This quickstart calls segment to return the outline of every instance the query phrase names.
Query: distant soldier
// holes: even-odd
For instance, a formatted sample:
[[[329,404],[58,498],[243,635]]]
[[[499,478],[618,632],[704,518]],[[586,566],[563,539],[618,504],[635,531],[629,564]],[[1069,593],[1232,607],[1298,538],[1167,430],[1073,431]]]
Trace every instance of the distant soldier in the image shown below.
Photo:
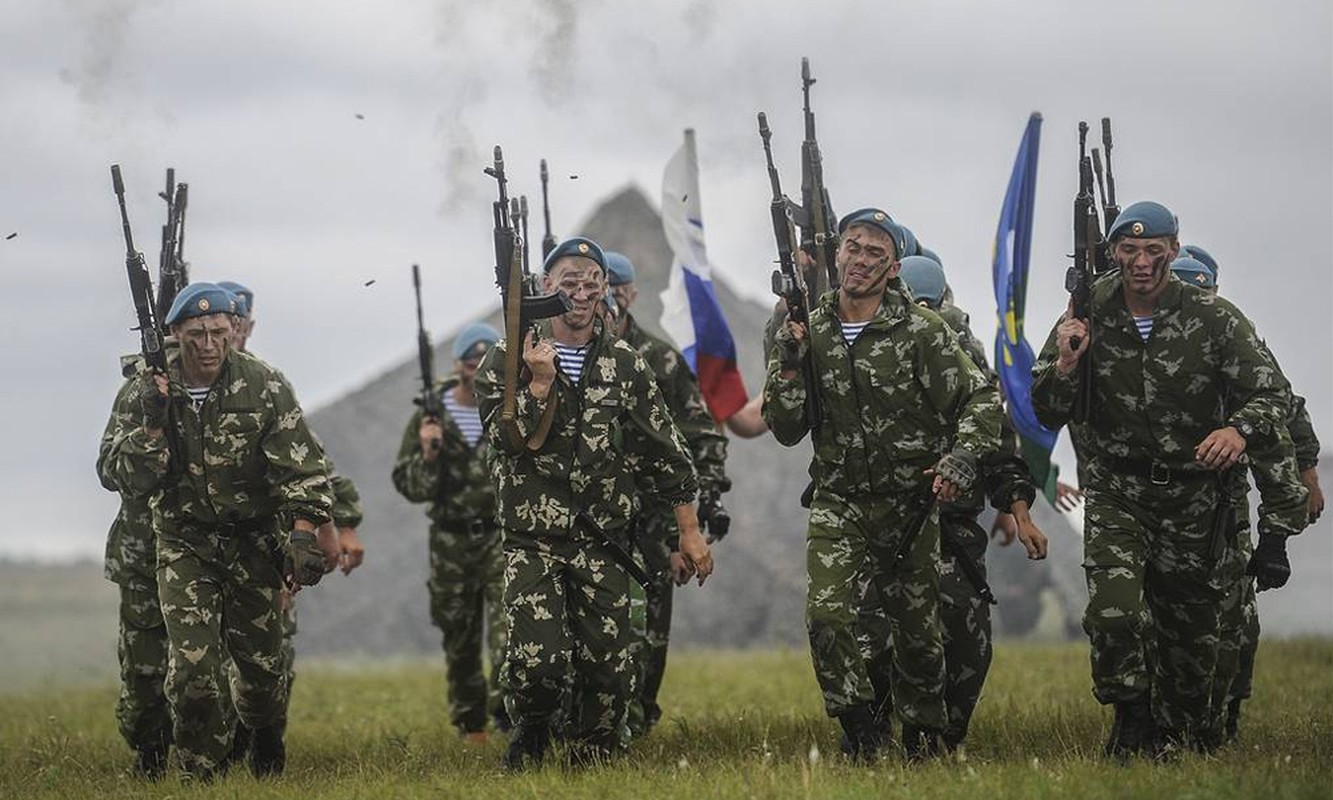
[[[501,731],[510,727],[499,685],[499,668],[503,660],[505,629],[503,606],[503,556],[500,530],[495,520],[495,488],[489,470],[490,446],[484,437],[475,388],[475,376],[485,353],[498,341],[499,333],[489,325],[477,322],[463,329],[453,341],[454,374],[438,384],[445,414],[442,419],[429,418],[419,409],[407,422],[392,475],[394,486],[411,503],[429,503],[430,612],[432,621],[442,632],[451,723],[472,743],[485,742],[488,713]],[[488,655],[491,671],[489,683],[483,668],[483,651]]]
[[[893,637],[893,705],[903,724],[903,745],[909,759],[934,755],[947,724],[944,651],[939,621],[939,515],[932,510],[918,529],[909,531],[910,521],[937,497],[946,502],[973,488],[980,459],[998,448],[1001,409],[996,391],[963,352],[945,322],[909,300],[898,277],[906,241],[898,225],[883,210],[861,209],[843,219],[837,261],[841,288],[826,294],[810,313],[810,327],[788,321],[777,331],[764,392],[763,415],[777,440],[791,447],[811,433],[815,450],[811,469],[814,485],[807,542],[807,624],[815,670],[829,715],[838,719],[844,731],[846,751],[855,759],[874,760],[884,743],[872,707],[876,695],[857,643],[858,580],[869,580],[879,591]],[[807,351],[814,363],[823,415],[812,432],[807,426],[807,391],[800,368]]]
[[[682,578],[693,572],[701,582],[713,571],[712,558],[699,528],[694,506],[698,486],[691,459],[647,365],[629,345],[607,334],[596,309],[606,293],[605,258],[597,243],[577,236],[556,246],[544,263],[546,289],[565,291],[574,305],[566,314],[538,323],[522,343],[524,375],[505,375],[505,350],[521,343],[502,341],[485,356],[477,378],[477,391],[487,439],[494,448],[499,520],[504,530],[505,602],[509,631],[503,681],[515,729],[504,763],[512,769],[543,760],[569,663],[573,661],[581,690],[570,738],[576,761],[601,760],[617,752],[629,702],[636,694],[633,668],[628,573],[622,563],[630,542],[628,527],[640,492],[651,494],[673,509],[679,530]],[[505,380],[515,380],[513,417],[504,413]],[[552,421],[543,440],[534,435],[549,407]]]
[[[1041,423],[1054,430],[1071,421],[1080,379],[1079,358],[1094,359],[1089,422],[1072,427],[1085,495],[1085,565],[1090,598],[1083,622],[1091,643],[1094,695],[1104,704],[1114,704],[1116,714],[1105,753],[1118,758],[1185,746],[1204,747],[1201,736],[1211,726],[1210,693],[1217,654],[1221,590],[1214,556],[1229,519],[1217,517],[1227,492],[1218,473],[1233,467],[1249,448],[1270,445],[1286,421],[1289,386],[1259,341],[1249,320],[1229,302],[1172,278],[1169,265],[1179,252],[1177,218],[1160,203],[1140,202],[1125,208],[1108,232],[1110,254],[1119,272],[1094,283],[1090,304],[1092,323],[1066,315],[1057,322],[1033,368],[1032,403]]]
[[[121,686],[115,713],[120,733],[136,754],[134,770],[140,776],[156,780],[166,769],[172,733],[172,726],[164,687],[167,671],[168,638],[158,598],[156,550],[151,504],[152,492],[137,491],[133,485],[119,486],[107,462],[117,433],[126,424],[138,421],[141,359],[136,356],[125,359],[124,370],[128,376],[117,393],[109,419],[102,436],[97,463],[98,476],[105,488],[120,494],[121,505],[108,534],[103,574],[118,586],[120,594],[118,652]]]
[[[1214,676],[1212,698],[1214,722],[1205,739],[1210,748],[1237,737],[1241,703],[1250,696],[1254,665],[1260,630],[1255,583],[1257,577],[1260,590],[1284,586],[1290,570],[1285,553],[1285,536],[1297,532],[1302,503],[1311,525],[1322,510],[1322,496],[1316,470],[1320,446],[1301,395],[1293,395],[1286,428],[1278,431],[1279,446],[1248,450],[1249,467],[1261,496],[1257,529],[1263,549],[1257,556],[1252,546],[1248,483],[1239,469],[1230,481],[1235,503],[1235,543],[1218,567],[1223,590],[1217,667]],[[1216,294],[1216,263],[1204,249],[1186,244],[1181,251],[1192,250],[1199,258],[1182,255],[1172,262],[1171,270],[1181,282]],[[1295,469],[1283,460],[1289,452],[1295,460]],[[1298,473],[1301,483],[1283,483]],[[1292,450],[1286,448],[1286,439],[1292,443]]]
[[[224,655],[229,653],[239,673],[235,703],[240,722],[255,733],[249,763],[256,776],[280,773],[285,765],[285,748],[280,723],[287,687],[283,671],[280,596],[284,583],[314,585],[325,572],[325,556],[316,539],[316,530],[328,519],[332,501],[322,450],[304,422],[300,407],[283,377],[262,362],[230,348],[236,309],[234,296],[214,283],[195,283],[180,292],[164,320],[181,347],[169,361],[168,375],[141,372],[138,417],[122,418],[103,467],[117,485],[152,494],[157,544],[159,596],[169,639],[169,662],[166,684],[178,756],[188,776],[207,780],[223,765],[231,747]]]
[[[678,350],[643,328],[630,312],[638,296],[633,263],[625,255],[607,250],[605,254],[609,284],[618,312],[612,325],[614,332],[638,352],[654,375],[659,390],[688,447],[699,482],[698,522],[712,544],[722,539],[730,528],[730,517],[721,503],[721,495],[732,487],[725,471],[727,441],[708,412],[693,373]],[[641,663],[639,701],[630,708],[631,725],[636,734],[646,733],[660,720],[662,712],[657,700],[666,667],[672,612],[673,590],[680,563],[676,521],[672,509],[650,495],[645,495],[636,523],[636,545],[643,556],[653,581],[647,592],[645,651]]]
[[[331,459],[326,458],[326,471],[333,493],[333,503],[330,520],[321,526],[319,540],[326,557],[326,573],[338,568],[347,576],[364,562],[364,549],[357,531],[363,519],[363,510],[358,490],[350,479],[336,471]],[[299,629],[294,590],[285,587],[281,599],[283,615],[283,668],[288,688],[277,727],[285,732],[295,678],[295,651],[294,638]],[[222,281],[217,284],[231,293],[236,301],[235,332],[232,342],[233,350],[249,353],[247,344],[255,328],[254,308],[255,296],[251,289],[235,281]],[[244,757],[250,746],[252,732],[242,724],[236,722],[230,761],[239,761]],[[238,693],[239,673],[234,668],[229,672],[233,695]]]

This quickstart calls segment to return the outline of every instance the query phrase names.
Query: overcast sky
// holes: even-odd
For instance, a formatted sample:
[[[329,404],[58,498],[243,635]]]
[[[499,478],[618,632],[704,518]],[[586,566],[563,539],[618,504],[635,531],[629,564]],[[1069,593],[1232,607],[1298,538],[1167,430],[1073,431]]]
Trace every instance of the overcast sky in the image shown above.
[[[255,289],[260,322],[253,346],[291,378],[308,408],[328,402],[414,351],[410,263],[423,267],[428,325],[439,338],[493,303],[488,164],[492,145],[504,145],[515,191],[538,195],[537,159],[550,161],[555,227],[565,235],[608,193],[633,181],[657,201],[663,168],[687,126],[697,129],[704,214],[715,275],[765,303],[772,250],[766,175],[753,113],[767,110],[786,186],[799,188],[799,57],[811,56],[827,180],[835,210],[882,205],[942,255],[957,295],[984,340],[995,330],[989,262],[995,222],[1019,136],[1031,110],[1044,113],[1029,336],[1038,344],[1066,301],[1061,286],[1069,243],[1077,120],[1113,116],[1120,200],[1158,199],[1179,213],[1184,240],[1202,243],[1222,262],[1222,288],[1250,314],[1311,406],[1322,439],[1333,440],[1330,222],[1333,218],[1333,15],[1326,0],[1302,2],[845,2],[497,2],[174,2],[7,0],[0,9],[0,237],[0,292],[1,435],[0,554],[97,554],[117,503],[94,480],[95,446],[118,382],[117,357],[137,347],[108,165],[123,164],[133,227],[152,265],[165,206],[155,196],[167,165],[192,187],[185,249],[196,279],[237,279]]]

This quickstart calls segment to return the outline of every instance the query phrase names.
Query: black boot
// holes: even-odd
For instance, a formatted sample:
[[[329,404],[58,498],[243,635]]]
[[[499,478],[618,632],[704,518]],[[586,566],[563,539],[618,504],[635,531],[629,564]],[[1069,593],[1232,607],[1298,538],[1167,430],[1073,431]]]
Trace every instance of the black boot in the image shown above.
[[[936,757],[940,754],[939,734],[935,731],[909,723],[904,723],[902,730],[902,741],[905,758],[910,762],[917,762]]]
[[[254,730],[251,745],[249,762],[252,774],[257,778],[281,775],[285,768],[285,746],[283,738],[283,727],[278,724]]]
[[[242,723],[238,722],[233,733],[231,750],[219,767],[219,771],[225,773],[231,765],[243,762],[246,758],[250,748],[252,737],[252,731]]]
[[[1117,703],[1115,707],[1116,716],[1111,736],[1106,745],[1105,754],[1122,762],[1135,755],[1154,754],[1158,751],[1158,733],[1149,702],[1145,700],[1126,703]]]
[[[547,722],[536,723],[520,722],[515,728],[502,762],[503,768],[508,771],[520,771],[529,766],[540,768],[550,741],[550,730]]]
[[[1238,727],[1242,702],[1242,698],[1234,698],[1229,702],[1225,726],[1225,739],[1228,743],[1233,742],[1238,738]]]
[[[509,733],[513,727],[509,716],[505,708],[501,705],[493,712],[492,717],[493,723],[497,731],[504,733]]]
[[[842,752],[854,761],[865,762],[872,762],[877,759],[883,742],[873,712],[868,704],[861,704],[848,709],[837,717],[843,729]]]
[[[151,781],[155,781],[162,778],[167,768],[169,748],[165,742],[154,742],[154,743],[136,748],[134,771],[138,777]]]

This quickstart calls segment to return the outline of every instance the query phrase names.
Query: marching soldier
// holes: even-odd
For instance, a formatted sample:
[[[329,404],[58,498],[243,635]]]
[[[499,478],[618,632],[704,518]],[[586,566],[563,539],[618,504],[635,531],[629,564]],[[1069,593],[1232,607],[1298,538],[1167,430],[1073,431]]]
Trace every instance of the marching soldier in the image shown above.
[[[477,378],[477,393],[488,440],[496,451],[493,472],[497,482],[498,518],[504,530],[505,605],[509,626],[503,681],[515,731],[504,760],[508,769],[542,761],[571,659],[582,691],[569,738],[576,761],[605,759],[617,751],[629,701],[635,694],[626,545],[638,493],[651,494],[673,510],[679,530],[682,577],[694,573],[702,584],[714,568],[693,507],[698,486],[691,460],[648,367],[629,345],[606,333],[596,308],[606,294],[605,255],[594,241],[576,237],[558,245],[544,262],[546,288],[566,292],[573,304],[565,314],[537,324],[522,343],[501,341],[485,356]],[[522,346],[523,376],[505,373],[506,348]],[[505,409],[506,380],[513,399],[512,415]]]

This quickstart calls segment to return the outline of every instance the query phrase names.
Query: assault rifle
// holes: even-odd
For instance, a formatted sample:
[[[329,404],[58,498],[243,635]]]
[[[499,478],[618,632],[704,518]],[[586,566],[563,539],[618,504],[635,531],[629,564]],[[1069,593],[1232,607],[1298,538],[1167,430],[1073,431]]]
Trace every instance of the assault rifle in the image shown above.
[[[779,175],[773,160],[771,145],[771,132],[764,111],[757,114],[759,131],[763,145],[772,193],[770,211],[778,253],[779,268],[772,273],[772,291],[786,302],[789,319],[807,327],[806,337],[808,341],[811,334],[809,327],[809,292],[803,275],[795,266],[795,234],[790,201],[782,192]],[[802,362],[801,372],[806,394],[806,425],[813,434],[817,434],[822,421],[823,412],[820,400],[818,378],[813,357],[813,348],[808,348]]]
[[[498,198],[493,204],[496,283],[501,293],[505,323],[506,348],[504,393],[500,421],[505,436],[513,448],[536,451],[543,445],[553,422],[555,406],[554,397],[549,398],[538,427],[529,440],[525,441],[518,427],[516,401],[517,385],[523,365],[521,358],[526,334],[536,320],[552,317],[569,311],[573,306],[564,291],[538,296],[533,280],[524,268],[523,244],[519,231],[521,213],[518,201],[509,199],[501,146],[494,147],[494,163],[484,171],[497,181]]]
[[[433,368],[433,350],[429,335],[424,327],[421,294],[421,284],[418,264],[412,264],[412,273],[415,296],[418,328],[418,355],[422,386],[422,392],[416,402],[422,409],[424,418],[442,420],[444,411],[442,396],[436,390]],[[441,441],[437,436],[431,443],[433,448],[439,449]]]
[[[1092,163],[1086,151],[1087,122],[1079,122],[1079,190],[1074,202],[1074,263],[1066,272],[1065,288],[1070,293],[1073,317],[1088,321],[1088,337],[1092,338],[1091,289],[1102,238],[1092,192]],[[1090,346],[1079,361],[1079,387],[1074,404],[1072,422],[1086,424],[1090,417],[1092,378],[1092,351]],[[1081,343],[1077,336],[1070,341],[1072,348],[1077,349]]]
[[[817,141],[815,117],[810,104],[810,87],[817,81],[810,76],[809,58],[802,57],[802,83],[805,135],[801,149],[802,182],[801,187],[801,206],[791,206],[793,219],[801,232],[801,246],[814,261],[815,271],[806,281],[811,287],[818,287],[827,279],[827,288],[836,288],[839,284],[836,263],[836,257],[839,241],[836,217],[832,211],[823,177],[821,152]]]
[[[165,190],[158,195],[167,203],[167,221],[162,227],[162,238],[159,256],[159,280],[156,307],[158,320],[165,318],[177,295],[189,283],[188,264],[183,258],[185,217],[188,204],[188,184],[175,182],[174,168],[167,168]]]
[[[165,374],[167,365],[162,332],[154,307],[152,282],[143,253],[137,250],[134,243],[124,196],[124,186],[119,165],[111,165],[111,172],[114,192],[117,198],[126,247],[126,267],[137,320],[137,330],[140,335],[142,356],[147,367],[155,373]]]
[[[1116,191],[1111,159],[1112,144],[1111,121],[1109,117],[1103,117],[1101,121],[1103,150],[1105,155],[1106,179],[1106,189],[1103,204],[1103,218],[1104,230],[1109,231],[1114,224],[1121,210],[1116,198]]]
[[[549,179],[547,161],[543,158],[540,162],[540,177],[542,192],[543,213],[544,221],[544,235],[542,241],[542,255],[544,260],[558,244],[552,232],[550,208],[548,191]]]

